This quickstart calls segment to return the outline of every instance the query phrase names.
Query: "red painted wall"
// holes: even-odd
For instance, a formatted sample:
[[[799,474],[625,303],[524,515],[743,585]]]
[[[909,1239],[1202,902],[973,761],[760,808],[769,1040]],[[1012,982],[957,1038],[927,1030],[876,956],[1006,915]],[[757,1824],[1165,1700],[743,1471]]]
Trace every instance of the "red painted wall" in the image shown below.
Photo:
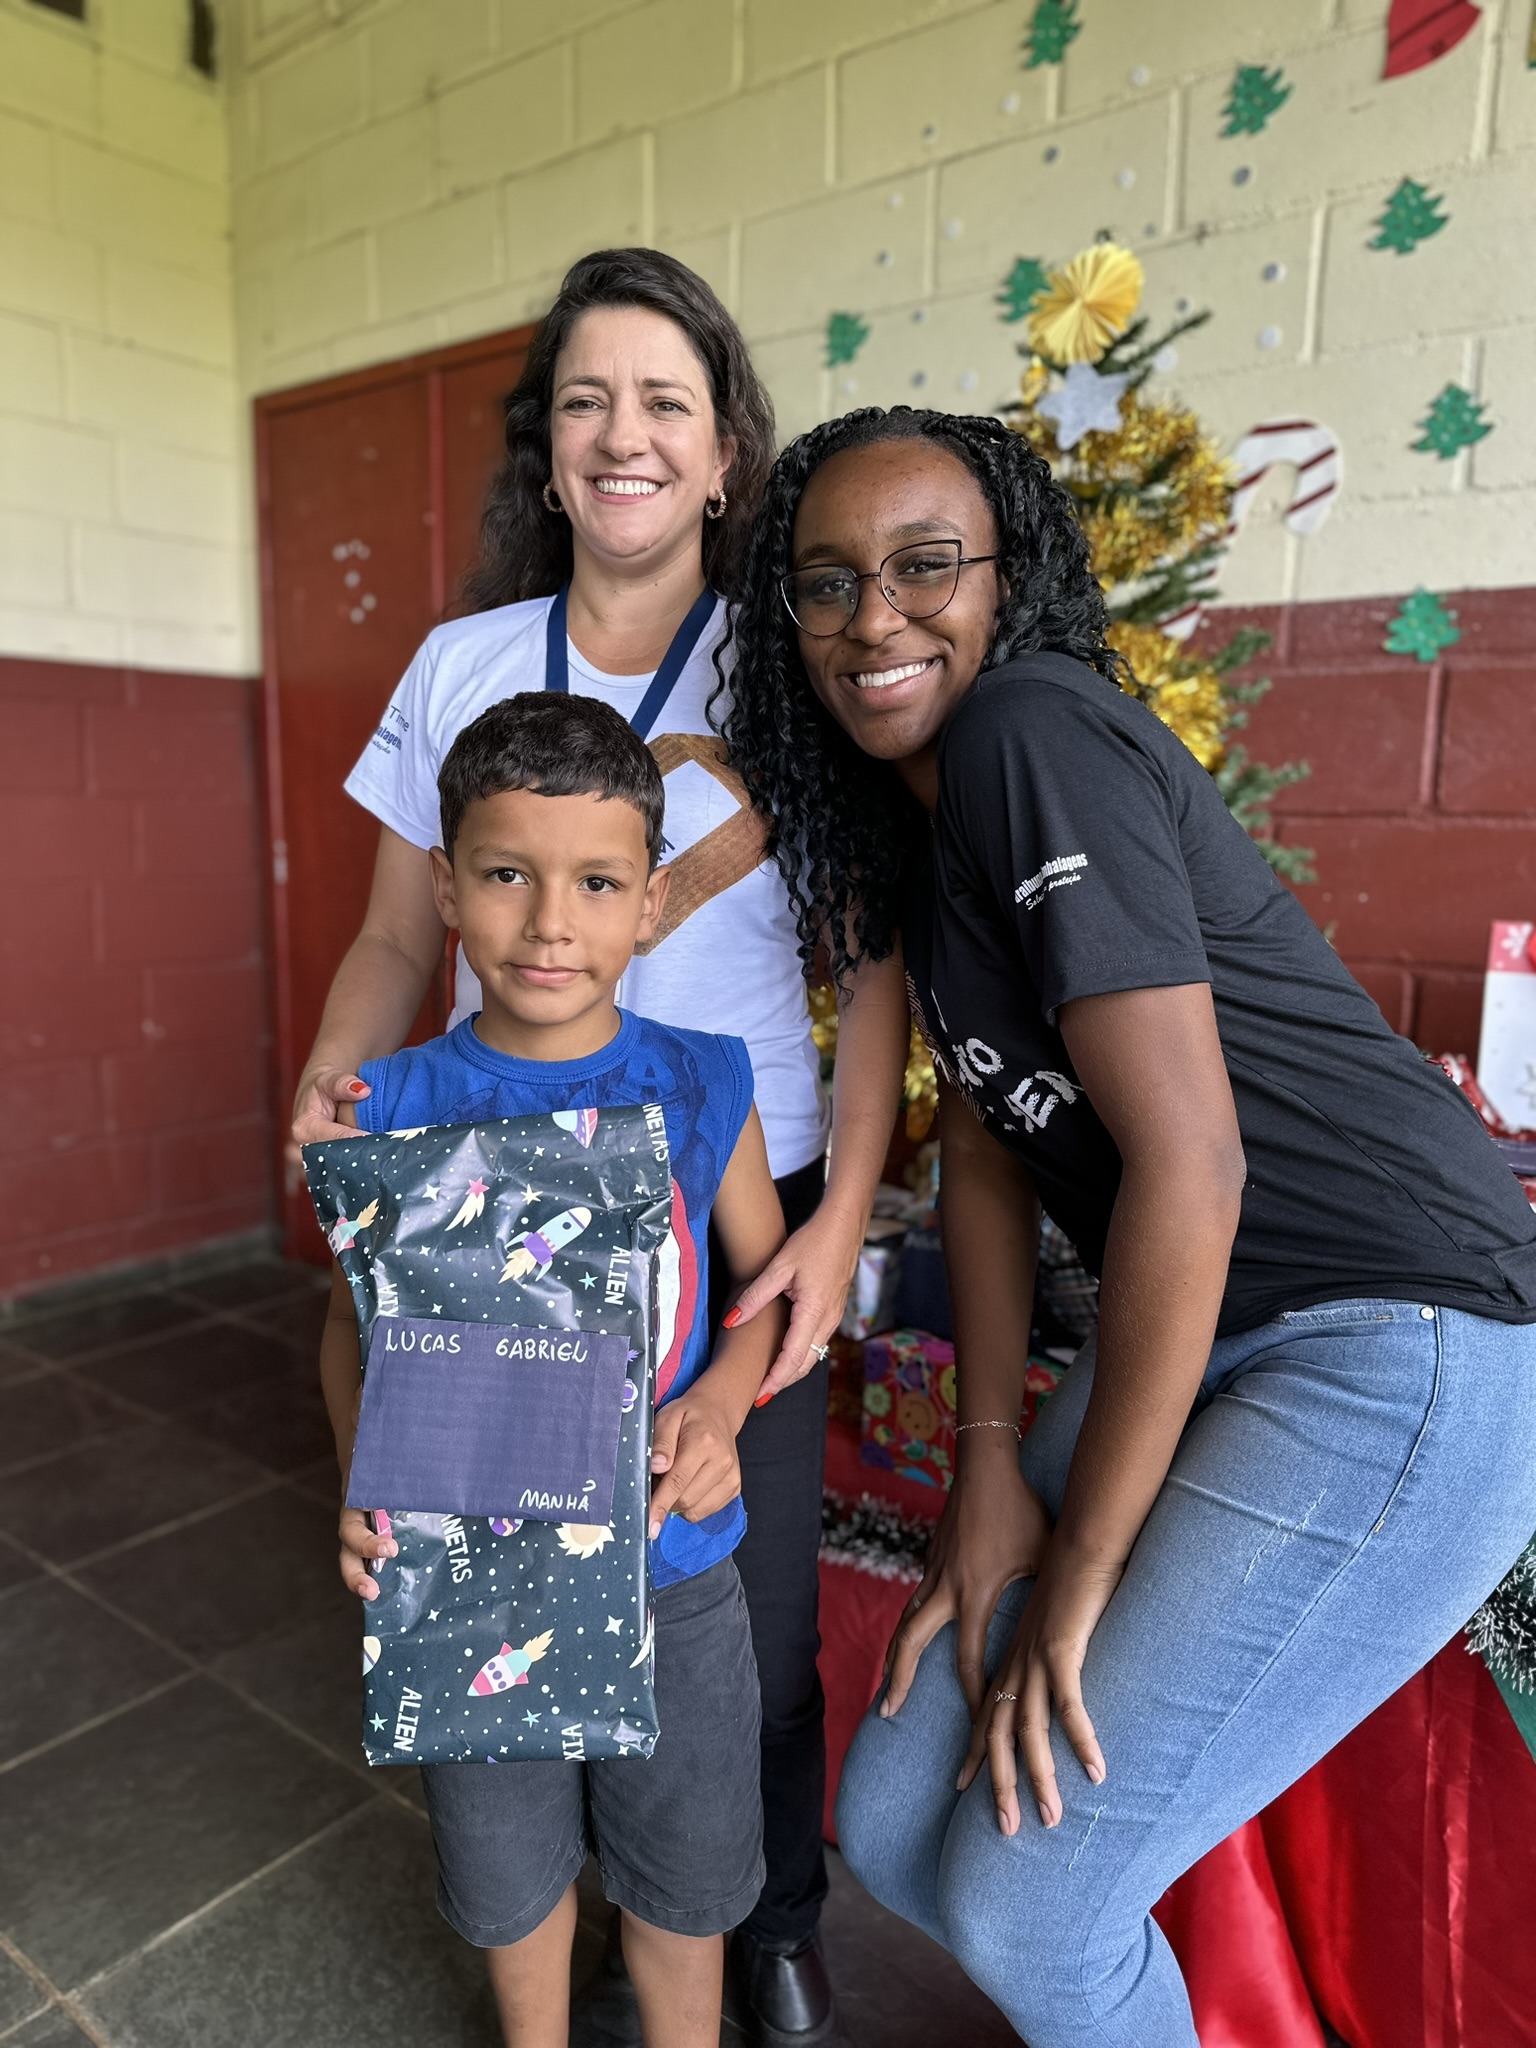
[[[0,1295],[104,1266],[198,1245],[272,1220],[274,1146],[257,685],[244,679],[189,677],[0,658],[0,959]],[[1488,923],[1496,916],[1536,916],[1536,589],[1453,595],[1463,639],[1433,666],[1381,651],[1396,598],[1219,615],[1220,634],[1245,621],[1274,633],[1276,645],[1254,668],[1275,678],[1247,736],[1260,759],[1310,758],[1313,776],[1277,800],[1282,836],[1316,848],[1320,881],[1299,893],[1395,1025],[1430,1048],[1475,1051]]]
[[[1220,640],[1237,624],[1251,623],[1273,634],[1274,644],[1249,673],[1270,675],[1275,687],[1254,710],[1246,740],[1255,759],[1310,759],[1311,778],[1280,793],[1274,809],[1281,838],[1315,849],[1318,881],[1297,893],[1394,1026],[1428,1050],[1476,1053],[1488,929],[1492,919],[1536,917],[1536,588],[1455,593],[1445,600],[1457,614],[1462,639],[1433,664],[1386,653],[1381,645],[1401,599],[1381,598],[1217,614],[1209,638]]]
[[[263,841],[258,779],[258,685],[253,681],[0,658],[0,959],[0,1294],[46,1285],[76,1273],[205,1243],[270,1221],[273,1207]]]

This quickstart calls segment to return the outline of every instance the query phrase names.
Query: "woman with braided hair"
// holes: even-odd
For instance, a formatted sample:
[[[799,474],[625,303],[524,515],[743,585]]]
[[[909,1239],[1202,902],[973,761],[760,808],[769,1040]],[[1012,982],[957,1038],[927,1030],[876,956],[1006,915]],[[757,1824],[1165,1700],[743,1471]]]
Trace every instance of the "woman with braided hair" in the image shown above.
[[[874,1895],[945,1943],[1035,2048],[1193,2048],[1185,1985],[1149,1910],[1173,1879],[1300,1775],[1440,1648],[1514,1561],[1536,1520],[1536,1219],[1466,1103],[1383,1019],[1227,811],[1209,776],[1146,708],[1122,691],[1082,533],[1046,466],[997,421],[900,410],[858,412],[797,440],[770,477],[749,552],[726,737],[752,797],[772,825],[804,952],[830,932],[838,972],[904,944],[912,1002],[940,1066],[943,1229],[956,1332],[959,1416],[955,1478],[921,1583],[892,1641],[884,1689],[849,1752],[837,1810],[847,1860]],[[1018,1428],[1041,1207],[1071,1236],[1101,1281],[1099,1328],[1020,1447]]]

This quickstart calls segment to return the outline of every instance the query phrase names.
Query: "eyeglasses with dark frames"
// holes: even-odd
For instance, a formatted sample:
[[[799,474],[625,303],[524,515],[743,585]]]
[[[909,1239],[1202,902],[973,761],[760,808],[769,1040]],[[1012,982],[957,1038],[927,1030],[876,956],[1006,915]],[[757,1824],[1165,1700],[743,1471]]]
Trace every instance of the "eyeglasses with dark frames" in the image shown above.
[[[963,567],[997,561],[996,555],[964,557],[959,539],[940,539],[911,544],[888,555],[876,571],[860,574],[845,565],[829,564],[793,571],[780,579],[779,589],[787,610],[797,627],[811,637],[833,637],[854,621],[860,601],[860,585],[876,580],[886,601],[907,619],[922,619],[938,615],[953,599]]]

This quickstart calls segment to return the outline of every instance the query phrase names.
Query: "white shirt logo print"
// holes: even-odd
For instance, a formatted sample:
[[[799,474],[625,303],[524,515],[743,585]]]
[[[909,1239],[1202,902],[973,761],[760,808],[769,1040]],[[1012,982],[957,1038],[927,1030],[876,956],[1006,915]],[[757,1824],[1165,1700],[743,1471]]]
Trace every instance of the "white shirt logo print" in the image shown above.
[[[1003,1100],[1008,1110],[1031,1131],[1041,1130],[1058,1104],[1074,1105],[1080,1094],[1079,1086],[1055,1070],[1041,1070],[1024,1078],[1011,1092],[1004,1092]],[[959,1082],[970,1092],[980,1094],[988,1080],[1002,1073],[1004,1062],[1001,1055],[983,1040],[973,1037],[961,1043],[952,1041],[951,1049]],[[1005,1122],[1004,1129],[1012,1132],[1017,1126]]]
[[[1022,1081],[1014,1091],[1005,1098],[1008,1108],[1030,1130],[1042,1129],[1058,1102],[1064,1102],[1069,1106],[1077,1101],[1079,1089],[1061,1074],[1048,1070],[1043,1070]]]
[[[969,1089],[978,1090],[983,1086],[984,1078],[999,1074],[1004,1066],[1001,1056],[983,1041],[973,1037],[962,1044],[955,1043],[952,1047],[958,1073],[963,1084]]]
[[[1047,860],[1036,873],[1020,882],[1014,893],[1014,900],[1028,911],[1036,908],[1052,890],[1074,884],[1082,878],[1081,872],[1088,866],[1088,857],[1082,853],[1075,853]]]

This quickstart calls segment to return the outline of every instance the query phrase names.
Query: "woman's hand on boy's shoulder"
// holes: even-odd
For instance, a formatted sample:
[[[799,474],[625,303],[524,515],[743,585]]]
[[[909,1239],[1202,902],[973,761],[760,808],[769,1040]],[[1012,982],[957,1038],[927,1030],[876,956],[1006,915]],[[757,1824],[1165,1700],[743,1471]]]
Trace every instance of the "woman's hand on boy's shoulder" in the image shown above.
[[[398,1547],[392,1539],[376,1533],[370,1525],[365,1511],[343,1506],[339,1519],[340,1569],[343,1582],[349,1591],[368,1601],[376,1599],[379,1591],[378,1584],[369,1567],[371,1563],[396,1556]]]
[[[352,1135],[358,1129],[355,1104],[373,1092],[358,1074],[338,1069],[311,1069],[301,1079],[294,1103],[288,1156],[297,1165],[301,1146]]]

